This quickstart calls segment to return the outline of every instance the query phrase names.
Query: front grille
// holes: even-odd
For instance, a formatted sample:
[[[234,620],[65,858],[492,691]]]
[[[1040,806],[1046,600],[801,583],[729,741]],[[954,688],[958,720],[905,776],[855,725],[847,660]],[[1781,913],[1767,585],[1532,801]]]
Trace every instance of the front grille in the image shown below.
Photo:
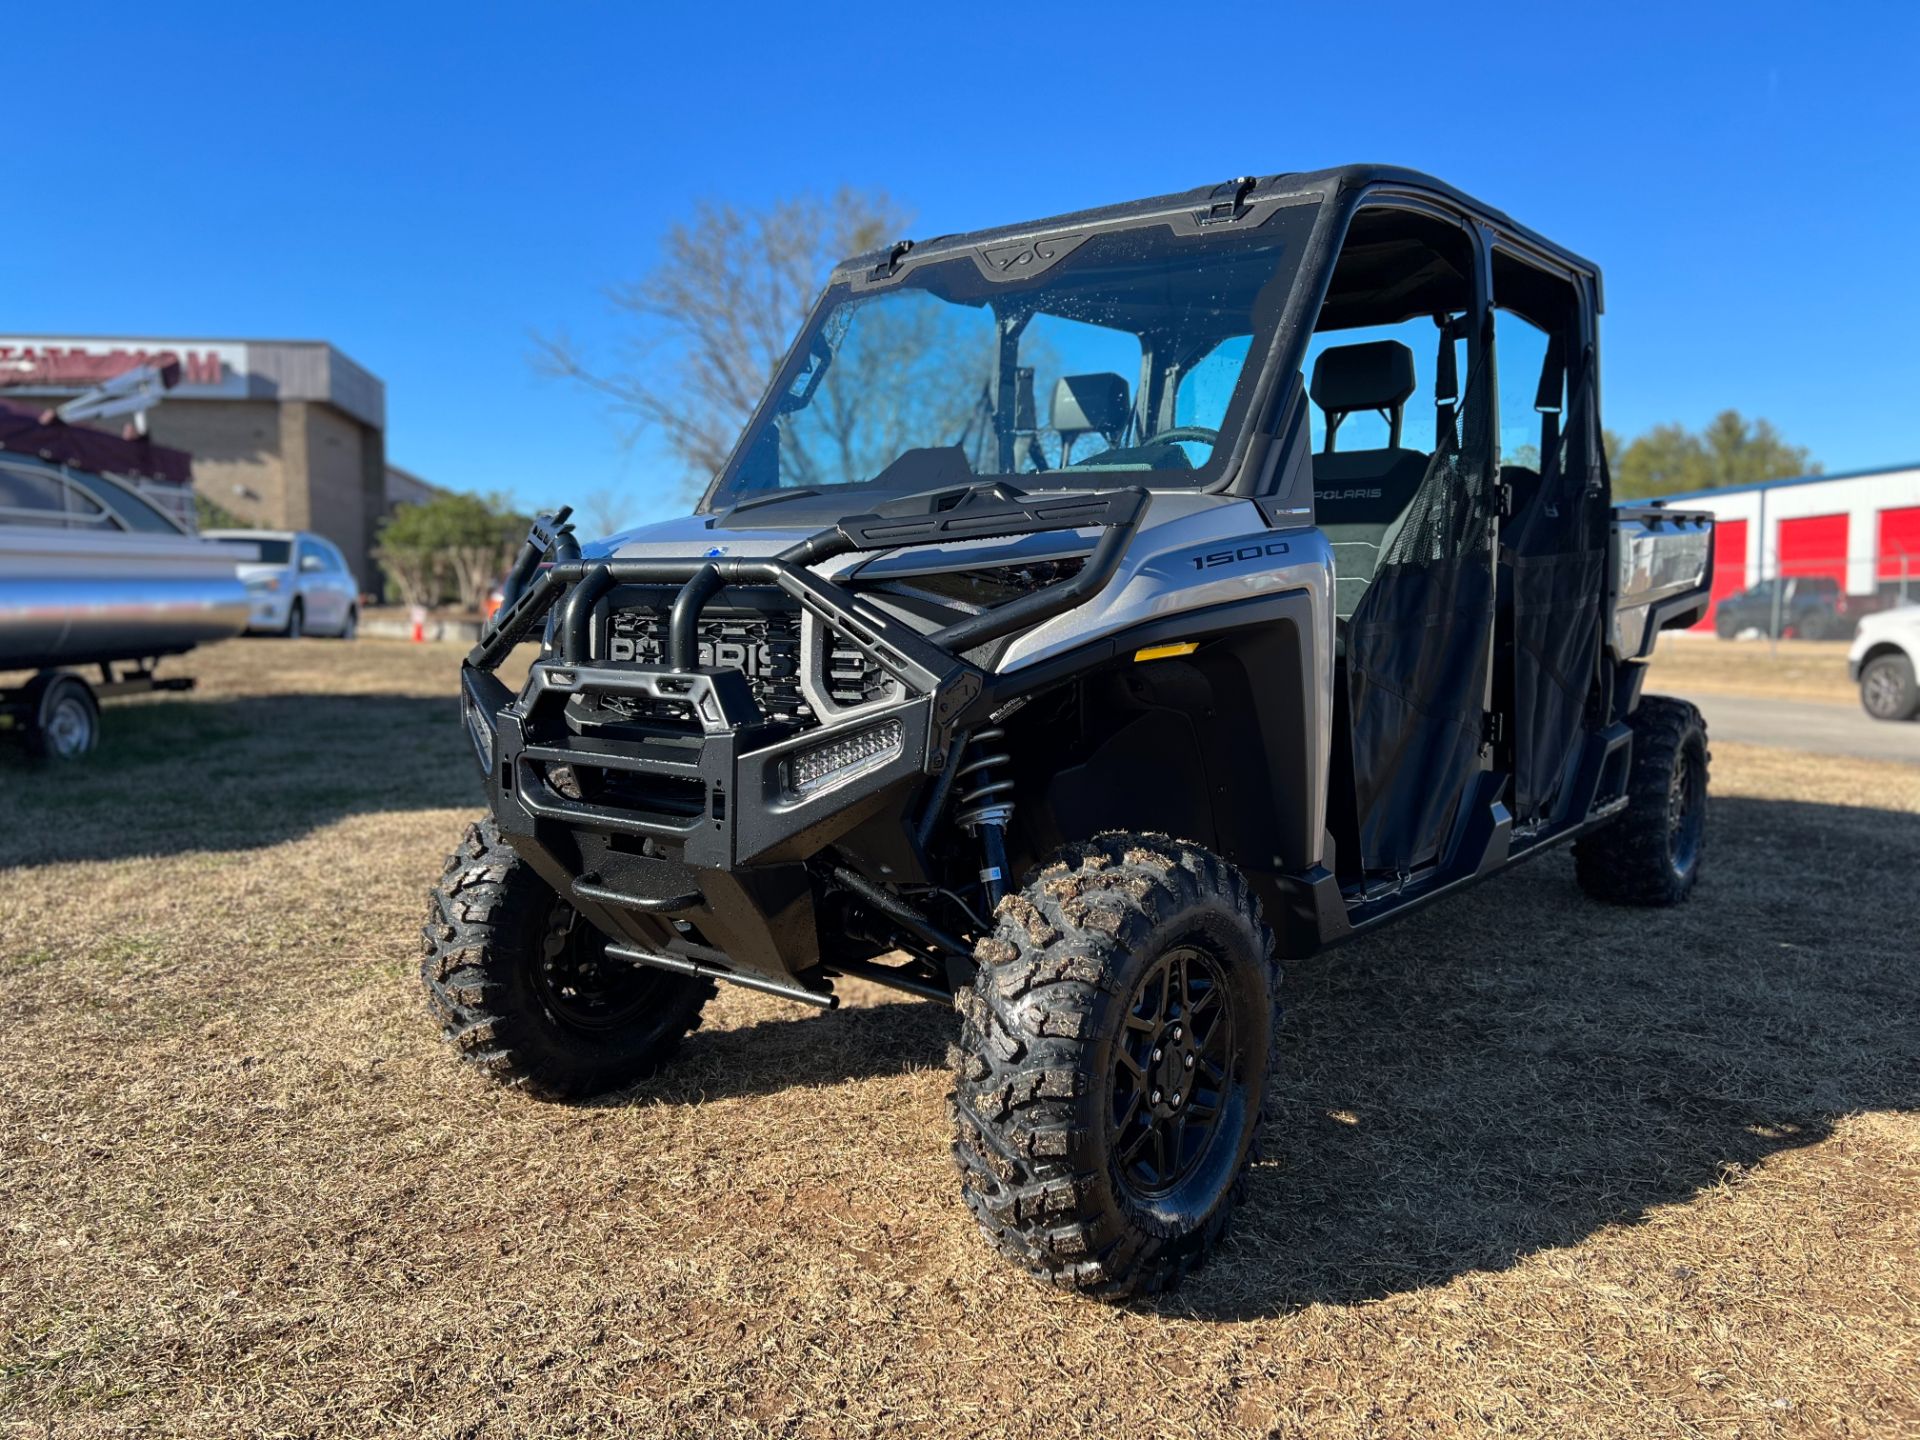
[[[709,605],[697,630],[698,664],[742,670],[760,710],[768,719],[811,729],[820,722],[800,687],[800,612],[782,592],[750,593],[751,605]],[[609,616],[604,657],[615,664],[667,665],[668,616],[671,592],[635,605],[618,599]],[[849,707],[888,695],[892,679],[851,644],[837,638],[827,657],[825,687],[833,702]],[[652,716],[647,702],[637,700],[635,714],[667,720],[671,715]]]
[[[756,701],[768,719],[811,724],[814,717],[800,690],[800,616],[795,608],[737,609],[709,606],[697,630],[699,665],[743,670]],[[615,609],[610,616],[606,657],[614,663],[667,665],[668,609],[663,605]]]

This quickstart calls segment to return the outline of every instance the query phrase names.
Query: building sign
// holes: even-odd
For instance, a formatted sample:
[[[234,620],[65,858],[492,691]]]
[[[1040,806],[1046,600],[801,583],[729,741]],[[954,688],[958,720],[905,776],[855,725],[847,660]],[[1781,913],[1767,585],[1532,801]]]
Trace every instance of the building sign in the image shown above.
[[[139,365],[178,361],[180,378],[169,394],[181,398],[244,398],[247,393],[247,345],[223,342],[0,336],[0,394],[65,396],[82,392]]]

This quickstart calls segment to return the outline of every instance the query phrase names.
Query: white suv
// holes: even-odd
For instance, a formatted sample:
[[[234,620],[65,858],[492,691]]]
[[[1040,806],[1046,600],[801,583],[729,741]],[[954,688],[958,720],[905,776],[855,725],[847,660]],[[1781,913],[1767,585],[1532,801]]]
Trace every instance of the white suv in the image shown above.
[[[337,548],[328,540],[310,532],[262,530],[216,530],[202,532],[203,537],[235,548],[239,578],[246,584],[249,595],[249,633],[271,632],[294,638],[315,633],[352,639],[358,629],[358,583]],[[249,549],[258,550],[257,560],[243,553]]]
[[[1916,670],[1920,660],[1920,604],[1910,604],[1866,616],[1861,620],[1848,657],[1850,677],[1859,683],[1863,707],[1873,718],[1894,721],[1914,720],[1920,713],[1920,683],[1916,683]]]

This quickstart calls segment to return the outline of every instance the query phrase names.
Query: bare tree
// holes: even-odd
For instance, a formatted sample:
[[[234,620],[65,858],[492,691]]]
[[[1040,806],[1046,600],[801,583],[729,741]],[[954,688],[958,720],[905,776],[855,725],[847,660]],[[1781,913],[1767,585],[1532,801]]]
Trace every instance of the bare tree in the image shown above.
[[[625,528],[632,513],[631,497],[620,490],[610,487],[600,487],[586,493],[576,508],[590,534],[595,537],[611,536]]]
[[[640,279],[609,291],[609,302],[635,322],[635,333],[613,368],[599,368],[562,335],[536,337],[536,363],[543,372],[571,379],[604,395],[635,421],[636,434],[652,430],[684,464],[689,488],[702,487],[722,467],[742,427],[784,356],[827,272],[836,261],[899,237],[908,217],[886,193],[843,188],[828,197],[800,196],[751,210],[715,200],[700,203],[691,219],[668,229],[657,264]]]
[[[909,448],[956,444],[980,402],[991,376],[996,341],[993,317],[986,310],[950,305],[921,290],[909,289],[873,298],[852,308],[830,337],[834,354],[809,404],[782,423],[781,476],[798,485],[846,484],[868,479]]]

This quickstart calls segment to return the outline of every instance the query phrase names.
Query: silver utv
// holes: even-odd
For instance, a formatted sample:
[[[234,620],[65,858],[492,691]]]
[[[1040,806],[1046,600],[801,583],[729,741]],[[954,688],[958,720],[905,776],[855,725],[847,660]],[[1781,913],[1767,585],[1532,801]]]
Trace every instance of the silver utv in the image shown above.
[[[1546,848],[1573,840],[1581,883],[1605,900],[1663,905],[1684,897],[1699,873],[1706,778],[1705,732],[1692,708],[1638,694],[1654,634],[1702,614],[1712,530],[1702,515],[1610,509],[1597,408],[1599,277],[1595,267],[1437,181],[1401,170],[1360,167],[1279,176],[860,256],[837,270],[726,466],[690,518],[581,545],[561,514],[534,527],[496,624],[464,666],[462,706],[490,803],[435,895],[423,973],[450,1038],[501,1076],[557,1096],[627,1084],[664,1061],[718,981],[829,1008],[842,975],[953,1000],[962,1017],[953,1123],[964,1196],[994,1244],[1037,1276],[1092,1293],[1129,1294],[1175,1281],[1221,1234],[1257,1137],[1283,955],[1310,953]],[[517,694],[494,675],[511,650],[537,640],[541,652]]]

